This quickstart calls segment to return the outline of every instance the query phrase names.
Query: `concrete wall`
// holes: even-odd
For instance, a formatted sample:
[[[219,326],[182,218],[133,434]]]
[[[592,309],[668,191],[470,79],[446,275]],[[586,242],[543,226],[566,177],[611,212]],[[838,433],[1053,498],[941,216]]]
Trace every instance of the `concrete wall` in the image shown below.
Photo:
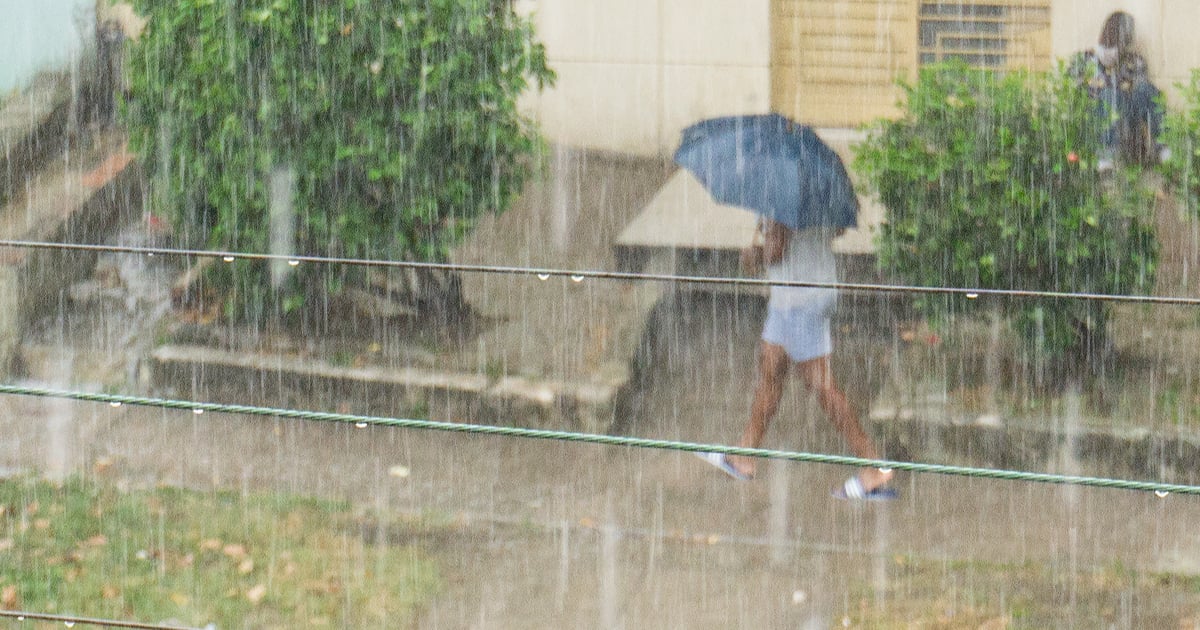
[[[1057,0],[1053,5],[1053,48],[1055,55],[1064,57],[1091,46],[1096,42],[1104,20],[1112,11],[1122,10],[1131,14],[1135,19],[1139,43],[1150,67],[1155,83],[1167,93],[1169,102],[1178,103],[1178,90],[1173,86],[1189,81],[1192,68],[1200,67],[1200,39],[1194,33],[1200,21],[1200,3],[1195,0]]]
[[[667,156],[678,142],[680,129],[696,120],[717,115],[766,112],[769,108],[770,30],[768,0],[608,0],[526,0],[518,7],[534,16],[540,38],[546,44],[550,63],[559,75],[556,87],[526,99],[526,106],[552,141],[583,148],[647,156]]]
[[[588,0],[522,0],[521,9],[532,14],[559,80],[555,87],[526,99],[526,106],[551,141],[584,148],[649,156],[667,156],[675,148],[681,128],[698,119],[716,115],[767,111],[770,107],[770,0],[610,0],[601,3]],[[1200,66],[1200,39],[1192,33],[1200,18],[1200,0],[1054,0],[1052,7],[1052,50],[1055,57],[1066,57],[1095,43],[1104,19],[1112,10],[1125,10],[1136,18],[1140,42],[1157,84],[1167,92],[1170,102],[1179,102],[1174,84],[1188,80],[1191,68]]]

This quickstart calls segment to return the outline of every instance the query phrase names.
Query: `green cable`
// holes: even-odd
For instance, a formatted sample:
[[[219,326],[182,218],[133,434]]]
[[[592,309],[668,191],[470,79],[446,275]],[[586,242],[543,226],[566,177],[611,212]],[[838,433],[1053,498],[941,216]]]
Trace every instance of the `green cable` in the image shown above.
[[[28,621],[45,621],[61,623],[69,628],[80,624],[92,626],[146,630],[200,630],[190,626],[182,626],[96,618],[12,610],[0,610],[0,618],[8,618],[19,622]]]
[[[1200,495],[1200,486],[1120,479],[950,465],[873,459],[827,454],[740,447],[669,440],[539,429],[360,415],[230,404],[211,403],[0,384],[0,394],[9,394],[107,403],[114,406],[126,404],[171,409],[276,417],[311,421],[351,423],[358,427],[377,426],[537,439],[689,452],[711,452],[790,461],[868,467],[966,477],[1156,492],[1160,497],[1169,493]]]

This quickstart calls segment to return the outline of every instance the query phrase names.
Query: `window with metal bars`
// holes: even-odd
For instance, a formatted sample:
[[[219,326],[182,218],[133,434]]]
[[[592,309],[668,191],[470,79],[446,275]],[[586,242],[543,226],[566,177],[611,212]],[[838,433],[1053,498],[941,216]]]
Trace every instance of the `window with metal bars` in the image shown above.
[[[917,56],[920,66],[953,59],[961,60],[973,67],[989,69],[1007,69],[1021,67],[1042,67],[1050,62],[1049,46],[1050,10],[1047,1],[1019,0],[994,0],[975,2],[921,2],[919,6]]]

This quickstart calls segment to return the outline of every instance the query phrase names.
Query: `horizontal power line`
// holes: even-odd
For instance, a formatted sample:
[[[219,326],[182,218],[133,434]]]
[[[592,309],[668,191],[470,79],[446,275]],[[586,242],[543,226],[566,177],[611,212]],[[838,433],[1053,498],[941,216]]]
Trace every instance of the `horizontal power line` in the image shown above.
[[[376,426],[522,438],[688,452],[712,452],[791,461],[879,468],[952,476],[1143,491],[1152,491],[1162,497],[1170,493],[1200,495],[1200,486],[1157,482],[927,463],[885,460],[828,454],[739,447],[724,445],[554,430],[361,415],[169,399],[53,389],[0,383],[0,394],[9,394],[106,403],[117,406],[126,404],[169,409],[188,410],[200,414],[207,412],[238,414],[349,424],[362,428]]]
[[[515,266],[404,261],[306,255],[288,255],[212,250],[204,250],[0,239],[0,247],[58,250],[206,258],[219,258],[229,263],[244,260],[284,261],[294,265],[309,263],[390,268],[420,269],[476,273],[536,276],[543,280],[553,277],[568,277],[579,282],[586,278],[758,287],[776,286],[822,288],[881,293],[934,294],[960,295],[968,299],[984,297],[1005,297],[1080,300],[1131,303],[1200,306],[1200,298],[1144,295],[1127,295],[1058,291],[976,288],[832,282],[783,281],[752,278],[705,276]]]

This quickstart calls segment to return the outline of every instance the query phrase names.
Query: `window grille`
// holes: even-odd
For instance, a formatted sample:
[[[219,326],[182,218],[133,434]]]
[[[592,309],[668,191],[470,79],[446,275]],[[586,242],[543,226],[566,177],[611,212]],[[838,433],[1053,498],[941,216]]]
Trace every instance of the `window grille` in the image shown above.
[[[921,2],[918,15],[918,64],[925,65],[947,60],[958,59],[973,67],[986,69],[1043,68],[1050,64],[1050,10],[1048,1],[1018,0],[985,0],[954,2]]]

